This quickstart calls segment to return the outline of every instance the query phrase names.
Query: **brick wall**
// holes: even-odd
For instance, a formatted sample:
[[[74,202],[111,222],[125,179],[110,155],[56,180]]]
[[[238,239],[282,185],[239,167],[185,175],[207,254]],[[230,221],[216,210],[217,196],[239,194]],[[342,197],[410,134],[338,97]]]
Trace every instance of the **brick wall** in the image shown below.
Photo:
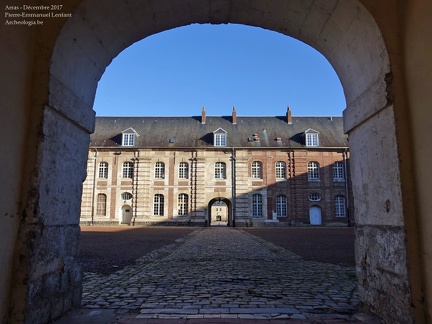
[[[87,177],[83,187],[81,222],[89,222],[92,218],[92,203],[96,204],[97,193],[107,194],[107,212],[105,216],[97,214],[94,206],[93,222],[108,222],[121,223],[123,215],[122,206],[131,206],[133,214],[132,223],[145,224],[165,222],[195,223],[204,224],[208,221],[211,213],[208,205],[211,200],[221,198],[229,200],[235,213],[235,218],[238,226],[248,226],[265,224],[310,225],[309,211],[313,207],[319,207],[321,211],[321,221],[323,225],[348,225],[348,216],[352,216],[353,205],[350,180],[348,176],[348,194],[345,181],[333,181],[333,166],[335,162],[344,162],[344,150],[306,149],[268,149],[236,149],[235,154],[235,168],[233,169],[231,149],[205,150],[191,152],[190,150],[178,151],[165,149],[151,150],[123,149],[120,155],[118,150],[104,149],[97,152],[90,151]],[[339,195],[348,197],[347,205],[351,208],[345,217],[335,217],[335,198]],[[252,215],[252,194],[261,194],[263,198],[262,205],[262,217]],[[153,215],[154,194],[162,194],[164,198],[164,216]],[[178,216],[178,196],[181,192],[188,195],[188,215]],[[123,162],[135,161],[135,179],[124,179],[122,170]],[[319,181],[309,181],[308,176],[308,162],[319,162]],[[276,216],[276,201],[281,194],[287,198],[286,215]],[[226,179],[215,179],[214,167],[216,162],[224,162],[226,167]],[[98,179],[98,164],[104,160],[109,166],[109,175],[107,179]],[[187,162],[189,166],[189,179],[178,179],[178,169],[180,162]],[[262,167],[262,175],[261,179],[252,178],[252,164],[256,161],[260,162]],[[163,162],[165,166],[165,175],[163,179],[155,178],[155,166],[156,162]],[[279,161],[285,163],[285,178],[276,178],[276,165]],[[121,195],[124,191],[133,193],[133,198],[128,201],[122,200]],[[317,194],[322,198],[318,201],[312,201],[308,198],[310,194]],[[345,179],[350,171],[344,169]],[[94,179],[96,184],[92,200]],[[346,155],[348,167],[349,155]]]

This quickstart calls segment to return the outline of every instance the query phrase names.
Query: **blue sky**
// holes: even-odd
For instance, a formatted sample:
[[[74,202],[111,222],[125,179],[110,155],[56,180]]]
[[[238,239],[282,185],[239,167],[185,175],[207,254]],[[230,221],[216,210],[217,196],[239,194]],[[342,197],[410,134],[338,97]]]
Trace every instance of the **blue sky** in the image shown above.
[[[202,107],[206,107],[207,115],[231,115],[232,107],[236,107],[238,116],[278,116],[286,114],[286,106],[290,106],[294,116],[340,116],[345,106],[345,99],[340,81],[329,62],[318,52],[309,46],[290,37],[260,28],[241,25],[207,25],[193,24],[152,35],[134,44],[119,54],[107,68],[99,83],[94,104],[94,108],[98,116],[200,116]]]

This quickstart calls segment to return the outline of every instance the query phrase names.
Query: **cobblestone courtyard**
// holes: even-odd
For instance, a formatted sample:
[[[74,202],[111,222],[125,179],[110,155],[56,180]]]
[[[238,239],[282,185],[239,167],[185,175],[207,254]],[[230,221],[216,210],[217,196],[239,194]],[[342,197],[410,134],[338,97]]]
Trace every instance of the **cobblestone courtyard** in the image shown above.
[[[244,320],[271,320],[281,319],[324,323],[326,319],[354,322],[362,320],[357,313],[358,303],[355,272],[353,266],[348,266],[306,260],[288,250],[249,233],[250,231],[226,227],[195,228],[178,234],[179,238],[173,243],[154,249],[130,265],[108,275],[85,272],[82,308],[87,309],[99,309],[112,310],[117,322],[154,320],[159,319],[195,320],[201,319]]]

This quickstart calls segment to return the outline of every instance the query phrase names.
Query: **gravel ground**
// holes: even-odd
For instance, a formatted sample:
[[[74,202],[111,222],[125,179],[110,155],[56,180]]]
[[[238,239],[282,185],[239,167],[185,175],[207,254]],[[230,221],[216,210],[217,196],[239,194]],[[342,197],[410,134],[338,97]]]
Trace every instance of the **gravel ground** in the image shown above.
[[[105,274],[109,274],[121,269],[130,264],[134,263],[136,259],[162,247],[173,243],[178,239],[184,237],[193,232],[197,228],[189,227],[146,227],[112,226],[81,226],[81,232],[79,257],[83,266],[84,271]],[[300,256],[306,260],[353,266],[355,264],[354,257],[354,232],[352,228],[240,228],[245,231],[284,248]]]

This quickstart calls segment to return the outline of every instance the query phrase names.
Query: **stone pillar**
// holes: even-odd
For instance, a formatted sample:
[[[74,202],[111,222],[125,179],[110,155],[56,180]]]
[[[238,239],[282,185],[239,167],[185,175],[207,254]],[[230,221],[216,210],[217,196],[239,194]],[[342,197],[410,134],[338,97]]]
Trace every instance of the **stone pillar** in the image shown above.
[[[81,221],[85,224],[91,224],[95,201],[94,200],[94,188],[96,184],[95,177],[96,158],[94,157],[94,153],[90,151],[90,155],[88,159],[87,166],[87,175],[86,179],[83,184],[83,191],[81,205]]]
[[[89,143],[89,135],[92,130],[93,113],[81,119],[63,113],[51,106],[44,106],[39,126],[40,130],[37,146],[37,159],[31,181],[31,188],[27,194],[26,205],[21,221],[17,246],[17,257],[14,265],[15,269],[20,269],[15,275],[16,286],[13,292],[13,306],[11,317],[11,322],[40,323],[50,321],[70,309],[80,306],[82,273],[77,259],[78,249],[80,206],[83,182],[85,178],[88,148],[84,143]],[[25,311],[21,312],[19,307],[24,297],[25,303]]]
[[[388,322],[411,323],[412,319],[411,295],[407,264],[407,256],[405,230],[403,212],[398,149],[397,145],[393,105],[388,96],[389,78],[384,77],[367,90],[365,95],[353,102],[344,112],[345,130],[349,133],[351,152],[351,174],[355,207],[356,261],[360,300],[367,309],[380,315]]]
[[[250,207],[249,196],[250,188],[248,180],[251,178],[248,176],[249,166],[248,167],[249,158],[245,152],[236,152],[236,198],[236,214],[234,215],[235,221],[235,226],[244,226],[249,225],[251,213],[250,215]]]
[[[151,183],[151,156],[148,155],[148,152],[146,152],[140,156],[140,165],[141,171],[139,180],[140,185],[138,189],[138,193],[140,196],[140,204],[138,207],[138,213],[140,216],[139,222],[143,222],[148,221],[152,214],[152,209],[153,199],[150,193]]]
[[[206,214],[207,210],[207,205],[205,199],[206,170],[205,157],[201,157],[197,156],[195,160],[194,180],[195,186],[195,207],[196,209],[192,212],[191,217],[191,223],[204,223],[207,216]]]

